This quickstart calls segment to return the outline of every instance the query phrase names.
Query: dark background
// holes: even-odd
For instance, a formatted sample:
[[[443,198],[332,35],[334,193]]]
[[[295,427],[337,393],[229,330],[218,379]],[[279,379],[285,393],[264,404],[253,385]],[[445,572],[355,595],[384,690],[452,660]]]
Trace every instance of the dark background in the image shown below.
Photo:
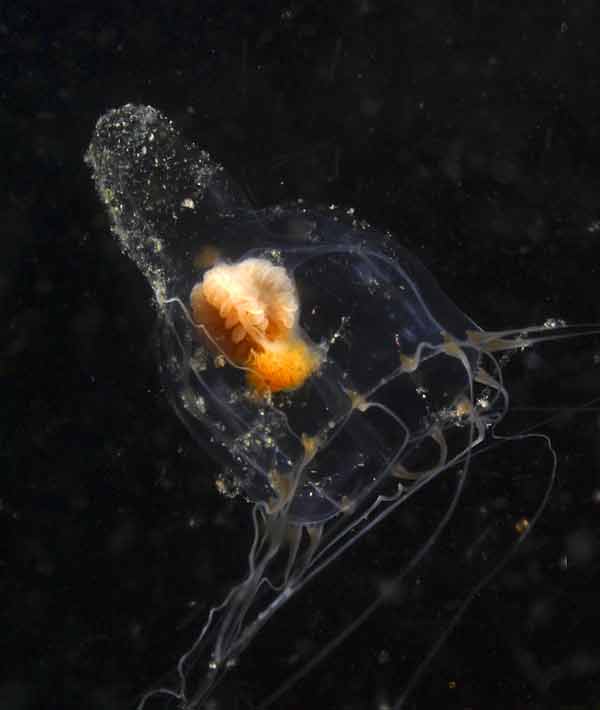
[[[375,225],[393,230],[401,243],[424,260],[451,298],[484,328],[516,327],[559,317],[571,322],[600,322],[600,60],[597,37],[600,15],[595,2],[446,2],[193,2],[54,4],[43,12],[26,3],[5,3],[0,10],[0,138],[2,166],[0,297],[4,326],[0,349],[1,402],[0,455],[0,708],[133,708],[139,693],[171,669],[207,613],[244,569],[250,533],[247,504],[218,497],[212,482],[216,468],[193,443],[169,408],[160,387],[154,353],[154,320],[150,290],[116,244],[82,158],[97,118],[109,108],[131,101],[155,105],[226,165],[259,206],[304,197],[309,203],[350,205]],[[411,697],[411,707],[503,708],[600,707],[600,646],[594,632],[598,603],[600,454],[598,410],[576,408],[600,393],[600,342],[591,340],[536,348],[536,373],[515,370],[516,404],[553,410],[517,413],[516,429],[557,414],[543,429],[552,435],[559,457],[559,481],[547,512],[520,555],[476,600]],[[286,660],[295,652],[312,653],[361,606],[363,591],[376,587],[378,568],[393,569],[389,554],[405,544],[391,529],[377,534],[295,602],[224,684],[216,708],[252,708],[286,677]],[[413,624],[410,603],[385,609],[274,707],[381,708],[397,697],[413,637],[429,638],[423,618]],[[442,554],[428,609],[438,629],[455,609],[442,581],[450,558]],[[508,470],[533,464],[521,448],[507,446],[495,451],[496,465]],[[333,591],[341,580],[348,583],[340,600]]]

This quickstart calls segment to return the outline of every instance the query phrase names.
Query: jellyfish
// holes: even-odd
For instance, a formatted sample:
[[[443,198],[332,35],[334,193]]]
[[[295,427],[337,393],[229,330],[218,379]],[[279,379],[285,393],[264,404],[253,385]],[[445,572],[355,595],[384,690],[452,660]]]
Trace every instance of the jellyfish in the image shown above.
[[[501,332],[484,331],[448,298],[424,266],[392,236],[357,218],[353,209],[308,207],[300,200],[290,204],[256,209],[220,164],[194,142],[187,142],[169,119],[152,107],[127,104],[99,118],[86,157],[119,244],[151,286],[159,327],[159,358],[162,376],[172,407],[195,441],[221,466],[216,489],[248,507],[253,534],[248,541],[248,567],[222,600],[216,600],[191,646],[182,653],[171,683],[143,693],[139,709],[158,703],[190,710],[210,705],[265,629],[314,580],[336,568],[341,576],[354,547],[397,518],[402,520],[402,534],[389,540],[390,555],[398,561],[381,578],[370,600],[319,648],[300,659],[298,670],[283,669],[281,681],[253,706],[275,707],[282,696],[335,652],[338,646],[382,607],[396,608],[403,597],[416,605],[414,572],[424,563],[455,518],[461,499],[480,496],[483,483],[467,486],[474,459],[504,440],[497,428],[510,408],[502,367],[511,356],[539,342],[597,333],[596,325],[566,326],[558,321]],[[533,458],[544,458],[548,468],[533,496],[497,477],[486,496],[505,495],[509,507],[493,525],[483,503],[457,546],[467,572],[461,570],[457,605],[446,615],[440,633],[421,642],[421,653],[388,705],[400,708],[477,592],[497,573],[530,533],[549,499],[556,470],[556,457],[548,437],[534,430],[512,438],[513,443],[537,446]],[[410,511],[428,494],[433,519],[416,523],[416,539],[411,538]]]

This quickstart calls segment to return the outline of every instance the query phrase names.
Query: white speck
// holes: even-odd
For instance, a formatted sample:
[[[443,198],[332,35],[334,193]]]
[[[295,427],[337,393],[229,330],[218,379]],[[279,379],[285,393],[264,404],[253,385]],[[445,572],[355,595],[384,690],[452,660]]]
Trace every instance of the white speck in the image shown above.
[[[565,320],[553,318],[549,318],[544,322],[543,327],[546,329],[554,329],[567,326]]]
[[[587,233],[596,233],[600,231],[600,220],[594,220],[588,225],[587,229]]]

